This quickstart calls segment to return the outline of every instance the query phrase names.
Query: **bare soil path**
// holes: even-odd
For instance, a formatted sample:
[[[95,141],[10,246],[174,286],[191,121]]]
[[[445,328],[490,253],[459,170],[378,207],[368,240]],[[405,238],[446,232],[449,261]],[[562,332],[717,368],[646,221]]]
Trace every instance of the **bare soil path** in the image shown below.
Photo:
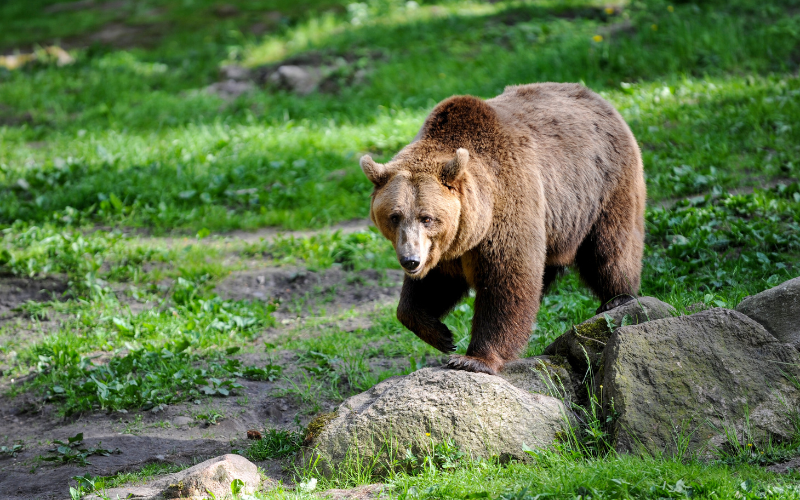
[[[81,475],[106,476],[139,470],[149,463],[190,465],[208,458],[247,448],[246,431],[266,428],[295,429],[306,424],[315,415],[284,390],[292,379],[300,375],[296,352],[277,350],[279,361],[284,367],[285,378],[270,382],[239,380],[243,387],[235,396],[206,398],[167,406],[157,411],[108,412],[100,411],[65,418],[59,415],[56,408],[37,394],[0,395],[0,446],[22,443],[25,448],[15,456],[0,454],[0,499],[67,499],[72,477]],[[326,321],[346,332],[371,326],[369,316],[376,308],[397,300],[402,279],[401,271],[347,271],[336,267],[322,271],[312,271],[299,267],[274,267],[255,261],[252,267],[232,274],[217,284],[216,292],[225,299],[279,301],[280,305],[276,312],[277,326],[266,329],[236,356],[247,364],[267,362],[268,355],[262,351],[264,342],[284,337],[288,332],[295,337],[313,336],[317,330],[304,326],[309,322]],[[60,318],[33,318],[19,311],[18,307],[28,301],[48,301],[61,296],[68,285],[58,277],[38,280],[15,277],[0,277],[0,325],[9,325],[0,332],[0,345],[20,347],[35,342],[58,327]],[[90,456],[86,467],[41,461],[41,457],[52,456],[53,440],[65,440],[82,432],[85,448],[100,447],[114,451],[110,456]],[[236,246],[245,242],[276,237],[277,231],[266,230],[209,239],[209,243]],[[291,480],[284,461],[272,460],[258,463],[273,481]],[[356,221],[326,230],[358,231],[366,227],[365,221]],[[150,239],[147,244],[182,245],[184,240],[173,238]],[[331,411],[339,401],[322,400],[319,411]],[[283,234],[300,237],[318,233],[303,231]],[[5,380],[4,392],[10,387]],[[187,238],[186,244],[197,243]]]

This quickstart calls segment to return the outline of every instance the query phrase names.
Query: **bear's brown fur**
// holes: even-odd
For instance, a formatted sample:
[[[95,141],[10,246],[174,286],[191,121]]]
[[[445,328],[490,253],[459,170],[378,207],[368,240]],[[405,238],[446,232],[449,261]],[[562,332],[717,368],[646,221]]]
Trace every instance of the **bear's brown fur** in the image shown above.
[[[502,95],[486,101],[470,96],[454,96],[440,103],[428,117],[416,138],[384,166],[364,155],[360,166],[374,185],[370,216],[383,235],[392,241],[406,273],[397,314],[401,322],[423,340],[446,353],[454,350],[452,332],[440,321],[473,288],[476,292],[471,341],[465,356],[452,355],[449,367],[493,374],[525,348],[544,292],[563,267],[575,264],[583,280],[601,300],[600,312],[629,300],[639,290],[644,234],[645,185],[640,151],[634,136],[618,112],[598,95],[578,84],[544,83],[507,87]]]

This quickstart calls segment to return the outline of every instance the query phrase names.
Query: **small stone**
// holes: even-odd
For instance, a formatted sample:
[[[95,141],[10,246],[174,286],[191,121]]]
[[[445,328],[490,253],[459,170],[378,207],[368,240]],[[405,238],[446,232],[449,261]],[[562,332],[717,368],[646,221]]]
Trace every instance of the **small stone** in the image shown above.
[[[245,81],[251,80],[251,74],[250,70],[241,66],[235,65],[227,65],[220,68],[220,74],[224,80]]]
[[[224,99],[233,99],[247,92],[254,90],[256,86],[251,82],[247,81],[225,80],[227,81],[218,82],[206,87],[206,92],[216,95]]]
[[[319,85],[322,79],[322,71],[318,68],[307,66],[285,65],[279,67],[268,79],[279,87],[302,95],[306,95],[315,91]]]
[[[233,480],[238,479],[244,483],[243,494],[251,494],[256,492],[261,484],[261,479],[257,466],[245,458],[239,455],[227,454],[203,462],[183,471],[161,477],[148,484],[135,486],[127,486],[105,490],[103,498],[132,498],[153,500],[157,499],[198,498],[227,498],[230,494],[230,485]],[[87,500],[100,500],[100,496],[88,496]]]
[[[178,427],[190,424],[194,421],[192,418],[184,416],[180,416],[175,418],[174,418],[172,422],[174,426]]]

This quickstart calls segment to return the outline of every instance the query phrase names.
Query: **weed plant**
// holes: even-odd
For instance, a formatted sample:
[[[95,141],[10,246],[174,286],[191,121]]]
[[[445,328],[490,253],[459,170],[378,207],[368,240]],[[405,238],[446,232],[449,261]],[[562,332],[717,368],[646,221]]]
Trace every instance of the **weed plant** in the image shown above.
[[[254,441],[243,454],[248,458],[255,461],[260,461],[284,457],[294,453],[298,450],[302,442],[303,438],[302,434],[298,432],[290,430],[282,430],[270,428],[263,435],[262,439]]]

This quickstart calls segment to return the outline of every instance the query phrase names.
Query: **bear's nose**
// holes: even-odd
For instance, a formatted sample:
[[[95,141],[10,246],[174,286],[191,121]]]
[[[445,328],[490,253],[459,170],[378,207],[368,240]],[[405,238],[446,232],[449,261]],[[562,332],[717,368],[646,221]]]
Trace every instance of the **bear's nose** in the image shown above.
[[[415,269],[419,266],[420,262],[420,258],[417,256],[411,255],[413,256],[401,257],[400,260],[401,266],[410,271]]]

